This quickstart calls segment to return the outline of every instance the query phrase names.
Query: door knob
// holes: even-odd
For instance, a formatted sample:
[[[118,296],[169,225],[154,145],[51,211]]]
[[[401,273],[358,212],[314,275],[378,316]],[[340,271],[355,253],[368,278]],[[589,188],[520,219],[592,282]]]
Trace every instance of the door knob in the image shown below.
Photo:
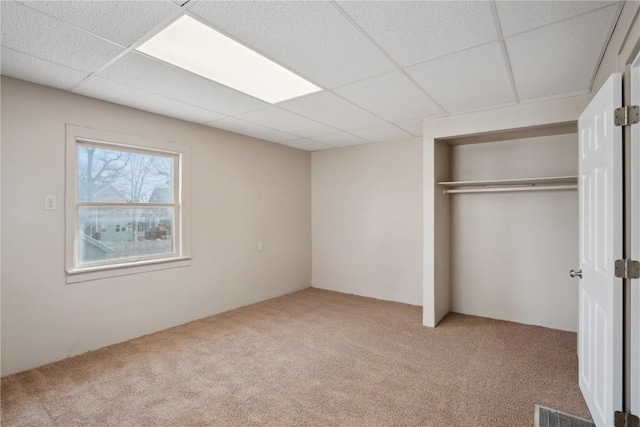
[[[581,279],[582,277],[582,270],[577,270],[579,271],[574,270],[570,270],[570,277],[574,278],[577,277]]]

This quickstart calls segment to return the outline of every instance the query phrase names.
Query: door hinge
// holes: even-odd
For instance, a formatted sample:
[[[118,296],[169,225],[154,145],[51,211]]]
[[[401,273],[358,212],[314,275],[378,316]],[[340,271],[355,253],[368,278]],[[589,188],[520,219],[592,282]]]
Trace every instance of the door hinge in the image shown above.
[[[614,109],[614,122],[615,126],[626,126],[640,122],[640,108],[636,105],[631,106],[627,106]]]
[[[640,278],[640,262],[634,260],[624,259],[620,259],[615,261],[615,276],[619,278],[628,279],[636,279]]]
[[[616,411],[614,414],[614,427],[640,427],[640,418],[628,412]]]

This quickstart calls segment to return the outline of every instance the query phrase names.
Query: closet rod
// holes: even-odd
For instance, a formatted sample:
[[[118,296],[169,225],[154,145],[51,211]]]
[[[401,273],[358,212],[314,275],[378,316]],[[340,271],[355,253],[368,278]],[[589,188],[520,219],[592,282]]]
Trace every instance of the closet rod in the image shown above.
[[[579,187],[576,185],[548,185],[546,186],[535,186],[503,187],[467,188],[469,189],[447,189],[443,190],[443,194],[475,193],[494,192],[513,192],[536,191],[544,191],[567,190],[573,190]]]

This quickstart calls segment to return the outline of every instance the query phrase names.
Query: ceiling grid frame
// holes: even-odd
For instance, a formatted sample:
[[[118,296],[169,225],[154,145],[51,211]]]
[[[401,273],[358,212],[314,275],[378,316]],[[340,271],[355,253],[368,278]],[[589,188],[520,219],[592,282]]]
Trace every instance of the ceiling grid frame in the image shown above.
[[[592,77],[589,84],[589,92],[591,91],[594,82],[596,78],[597,72],[604,58],[605,53],[608,46],[611,41],[612,36],[621,14],[624,6],[624,2],[620,2],[618,6],[618,10],[616,14],[616,18],[613,22],[609,31],[609,36],[607,40],[604,44],[595,68],[593,72]]]
[[[334,132],[343,132],[343,131],[325,123],[319,121],[302,115],[295,112],[284,109],[275,104],[259,109],[251,111],[230,116],[231,117],[248,122],[249,121],[239,116],[248,114],[257,113],[263,110],[271,109],[271,108],[286,114],[289,114],[300,117],[302,119],[313,122],[318,125],[325,127],[331,128]],[[277,130],[283,132],[287,131],[259,123],[255,122],[261,126],[267,127],[273,130]],[[295,132],[287,132],[295,135],[301,138],[314,138],[312,137],[306,136],[294,133]],[[329,135],[333,133],[327,133],[325,134],[315,135],[317,136]]]
[[[70,21],[79,22],[76,18],[67,20],[65,15],[59,16],[56,9],[52,9],[56,15],[49,13],[42,8],[32,7],[29,2],[19,1],[14,1],[27,8],[35,13],[45,16],[50,20],[54,20],[59,23],[64,27],[73,29],[75,31],[79,31],[90,36],[101,40],[119,48],[123,50],[119,54],[98,68],[89,72],[80,70],[70,65],[62,60],[59,62],[52,61],[48,59],[34,55],[26,51],[21,50],[17,50],[8,45],[2,44],[2,49],[7,49],[14,52],[15,54],[24,56],[26,58],[30,58],[38,62],[37,65],[44,70],[46,70],[46,63],[53,70],[54,67],[62,67],[72,72],[76,72],[86,74],[81,80],[69,87],[67,85],[61,88],[68,91],[73,91],[80,87],[82,87],[83,83],[97,79],[104,79],[104,77],[99,74],[108,69],[116,63],[129,55],[139,46],[163,28],[169,25],[181,16],[188,14],[190,16],[194,17],[202,22],[204,22],[232,39],[244,45],[266,57],[272,60],[276,63],[302,77],[311,81],[322,89],[321,91],[316,93],[316,94],[329,93],[337,99],[340,99],[340,102],[350,105],[355,108],[354,112],[360,110],[372,117],[375,117],[380,123],[380,124],[369,126],[362,128],[351,128],[347,130],[337,127],[332,124],[327,123],[320,118],[315,116],[314,112],[320,105],[315,106],[311,103],[305,106],[304,110],[310,113],[301,114],[297,111],[284,108],[278,103],[264,106],[248,111],[230,114],[226,113],[222,113],[213,109],[208,106],[199,105],[197,99],[194,103],[187,102],[183,99],[177,99],[167,95],[167,93],[161,90],[150,90],[120,81],[110,80],[115,84],[125,87],[131,88],[135,90],[165,99],[178,104],[175,105],[183,105],[210,112],[216,114],[221,117],[206,122],[196,121],[194,116],[194,121],[209,126],[215,127],[215,123],[226,118],[233,118],[242,122],[245,122],[251,125],[268,129],[276,133],[287,133],[293,136],[299,137],[301,141],[306,139],[325,146],[329,148],[334,147],[331,143],[316,141],[314,141],[313,137],[307,137],[286,131],[277,127],[270,127],[260,123],[255,123],[241,118],[240,116],[252,111],[257,111],[271,107],[273,107],[288,114],[292,114],[306,120],[309,120],[325,127],[329,130],[330,129],[333,133],[322,134],[317,136],[318,138],[326,136],[328,141],[337,141],[337,138],[340,138],[340,135],[344,135],[345,141],[350,140],[353,142],[362,139],[362,136],[358,135],[358,132],[376,128],[391,127],[396,128],[399,133],[408,135],[407,136],[415,136],[416,128],[415,122],[420,121],[428,120],[439,117],[466,113],[468,111],[460,112],[452,112],[443,106],[441,102],[434,97],[430,92],[418,83],[406,70],[408,67],[431,62],[462,52],[475,49],[493,43],[498,42],[504,63],[508,74],[509,84],[513,93],[514,101],[506,104],[492,104],[488,106],[479,106],[477,109],[469,111],[474,111],[500,108],[514,103],[517,104],[525,104],[537,102],[542,102],[549,99],[554,99],[572,96],[575,96],[589,92],[593,84],[593,80],[597,72],[598,67],[602,60],[603,55],[610,40],[611,36],[621,12],[624,5],[624,3],[619,1],[605,2],[592,9],[588,6],[583,6],[572,7],[568,6],[559,8],[560,12],[558,16],[562,15],[562,19],[554,19],[553,14],[549,13],[549,9],[553,11],[553,7],[547,7],[547,10],[543,10],[543,12],[537,12],[535,19],[532,19],[533,24],[527,24],[520,26],[525,29],[518,31],[514,31],[514,23],[523,22],[522,20],[511,21],[510,31],[506,36],[503,30],[502,21],[500,18],[500,8],[496,0],[491,0],[484,2],[489,5],[490,9],[492,22],[497,35],[495,40],[488,41],[480,44],[449,52],[445,54],[433,57],[425,61],[419,62],[403,68],[388,52],[383,49],[381,45],[377,43],[373,36],[368,33],[356,20],[353,16],[352,16],[335,0],[329,2],[334,9],[338,11],[341,16],[369,43],[374,47],[376,51],[380,53],[389,63],[393,64],[394,69],[389,71],[382,72],[377,74],[364,76],[350,82],[330,88],[321,83],[316,82],[316,80],[308,77],[303,73],[287,64],[277,60],[274,60],[273,56],[268,55],[259,49],[255,48],[241,40],[233,34],[229,34],[228,32],[224,31],[215,25],[213,25],[205,19],[190,11],[193,6],[202,2],[198,0],[166,0],[166,3],[169,3],[175,6],[175,10],[171,11],[169,15],[164,16],[163,20],[154,27],[146,32],[143,36],[139,38],[128,46],[123,46],[122,43],[119,43],[109,38],[104,37],[87,29],[85,29],[76,25]],[[510,37],[512,37],[536,31],[544,28],[565,23],[565,21],[569,21],[585,15],[588,15],[607,8],[613,8],[615,7],[617,11],[611,22],[606,21],[606,25],[610,28],[606,33],[606,40],[601,39],[602,45],[602,49],[597,58],[597,62],[594,69],[591,71],[591,64],[588,71],[591,72],[591,78],[586,88],[580,89],[573,91],[568,91],[560,93],[553,93],[553,94],[535,98],[521,99],[518,87],[516,83],[516,79],[510,57],[508,48],[506,42]],[[338,89],[357,83],[362,83],[368,80],[376,79],[395,72],[399,73],[410,82],[411,85],[420,93],[433,102],[443,113],[438,115],[430,115],[418,118],[406,118],[411,114],[408,114],[412,111],[418,111],[420,110],[415,108],[413,110],[409,107],[402,113],[395,115],[400,118],[396,119],[390,114],[386,114],[384,109],[376,108],[377,111],[373,111],[369,106],[373,107],[375,104],[369,102],[368,106],[360,105],[362,98],[358,99],[357,97],[353,100],[352,100],[338,92]],[[160,61],[164,67],[172,67],[184,71],[178,67]],[[307,96],[312,96],[315,94],[310,94],[305,96],[293,99],[301,99]],[[376,23],[375,19],[377,19],[374,14],[373,22],[370,20],[368,26],[372,22]],[[189,120],[188,118],[184,118],[185,114],[182,114],[181,120]],[[353,145],[352,143],[345,142],[344,146]],[[343,146],[338,143],[334,142],[335,146],[336,147]],[[448,16],[451,14],[445,11],[443,16]],[[399,98],[397,96],[395,100],[396,105],[401,105],[397,103]],[[483,11],[483,22],[487,20]],[[74,74],[70,74],[66,79],[72,78]],[[240,95],[244,96],[253,97],[238,92]],[[340,123],[345,121],[342,119],[334,123]],[[388,10],[386,9],[374,9],[373,13],[377,10]],[[378,112],[378,111],[386,115],[382,117]],[[437,11],[442,11],[442,8],[436,8]],[[261,18],[263,19],[268,19],[268,15]],[[469,33],[466,34],[467,40],[469,40]],[[205,103],[213,106],[216,104],[209,103]],[[594,58],[591,55],[590,60],[591,62]],[[44,27],[39,28],[41,33]],[[453,44],[449,44],[449,46],[455,46],[454,42]],[[15,2],[9,1],[5,3],[13,3]],[[103,33],[109,35],[109,33],[103,31]],[[303,13],[304,17],[309,14]],[[608,13],[602,16],[609,16]],[[447,24],[443,20],[443,25]],[[286,49],[286,45],[281,48]],[[140,54],[137,50],[135,54]],[[482,34],[487,35],[486,31]],[[364,101],[368,100],[365,96]],[[583,4],[588,2],[579,2]],[[605,28],[604,24],[603,26],[599,28]],[[368,141],[373,142],[370,138]],[[585,7],[589,8],[585,11]],[[418,10],[426,10],[422,8]],[[73,15],[69,15],[67,16],[73,17]],[[473,28],[481,28],[477,26]],[[405,86],[397,86],[402,88]],[[330,113],[327,117],[331,117]],[[410,28],[405,29],[410,31]],[[610,14],[614,12],[611,10]],[[529,27],[526,25],[533,25]],[[56,77],[54,74],[52,78]],[[13,76],[18,78],[20,76]],[[334,105],[341,105],[338,103]],[[386,116],[391,118],[384,118]],[[335,16],[332,13],[331,16]],[[522,68],[522,62],[520,66]],[[402,93],[408,93],[407,91]],[[123,105],[127,105],[125,102]],[[137,106],[132,108],[138,108]],[[346,109],[350,111],[350,108]],[[415,129],[412,132],[411,129]],[[366,135],[366,132],[362,133]],[[335,118],[336,116],[332,113]],[[46,28],[44,30],[46,33]],[[322,111],[321,107],[320,111]]]
[[[309,120],[326,127],[329,127],[337,133],[341,133],[345,132],[334,127],[318,121],[281,108],[276,105],[272,105],[260,109],[234,115],[227,116],[228,118],[232,118],[238,120],[248,123],[264,127],[269,129],[273,131],[282,132],[291,134],[295,136],[299,139],[312,139],[316,137],[306,137],[295,133],[289,132],[260,123],[254,123],[239,117],[244,114],[253,113],[270,108],[275,108],[284,112],[288,114],[292,114],[300,117],[306,120]],[[216,127],[214,123],[225,118],[206,123],[204,124],[211,127]],[[317,135],[320,136],[324,136],[334,134],[332,133],[328,133],[323,135]]]
[[[361,27],[335,0],[330,1],[347,19],[355,27],[381,52],[395,65],[396,71],[400,71],[408,79],[421,91],[448,115],[448,111],[441,105],[409,75],[406,72],[390,55]],[[356,83],[357,82],[352,82],[348,84]],[[380,75],[387,74],[385,73]]]
[[[325,86],[315,81],[297,70],[293,70],[292,68],[269,55],[259,50],[248,44],[234,35],[210,22],[196,13],[189,10],[189,8],[194,6],[197,2],[203,0],[188,0],[183,15],[187,15],[203,24],[212,28],[217,32],[229,38],[239,44],[259,54],[276,64],[312,83],[321,89],[321,91],[330,90]],[[276,105],[280,102],[272,104],[272,105]],[[236,0],[228,0],[232,2]],[[302,96],[307,96],[307,94]]]
[[[527,33],[550,26],[568,21],[575,18],[590,14],[615,5],[619,7],[621,12],[621,10],[624,4],[624,1],[614,1],[596,8],[581,12],[567,17],[529,28],[520,31],[516,31],[503,37],[507,38]],[[490,0],[495,4],[499,3],[501,0]],[[594,3],[602,0],[588,0],[586,1]],[[576,0],[564,0],[571,2]],[[500,15],[498,11],[498,19]],[[563,1],[561,0],[555,0],[558,1]],[[553,0],[550,2],[553,3]]]
[[[616,4],[609,3],[605,6],[596,8],[539,26],[521,31],[515,32],[511,35],[505,37],[505,42],[511,58],[520,56],[523,51],[522,43],[538,38],[545,38],[548,32],[558,32],[575,25],[572,32],[573,36],[585,27],[575,26],[576,21],[593,19],[595,15],[610,12],[613,18],[604,32],[606,39],[596,41],[602,46],[599,50],[589,48],[589,52],[597,52],[592,64],[587,67],[574,68],[572,79],[575,80],[577,74],[584,69],[591,70],[588,78],[583,76],[585,80],[584,85],[578,88],[568,88],[552,93],[545,93],[534,96],[527,96],[520,90],[521,104],[529,104],[567,97],[583,95],[591,92],[591,87],[614,28],[620,15],[624,3],[620,2]],[[591,22],[591,26],[606,21],[597,21]],[[525,80],[521,74],[519,84],[523,84]],[[574,54],[574,51],[570,50],[564,53],[568,55]],[[566,40],[561,39],[557,42],[565,42]],[[514,75],[519,73],[514,69]],[[544,60],[544,56],[537,61]],[[520,45],[514,48],[513,44]],[[561,60],[555,57],[555,61]]]
[[[30,10],[42,15],[46,16],[74,29],[80,31],[93,37],[95,37],[124,49],[126,46],[97,34],[72,23],[62,20],[59,18],[41,10],[31,6],[31,2],[23,0],[16,0],[15,3],[19,3],[21,5],[30,9]]]
[[[260,52],[263,56],[310,81],[322,89],[322,91],[300,96],[292,99],[300,99],[324,92],[329,92],[349,103],[355,107],[361,109],[385,122],[390,122],[364,107],[356,104],[337,93],[333,90],[315,81],[297,70],[293,70],[285,65],[282,64],[270,55]],[[354,22],[352,18],[337,5],[335,1],[330,1],[346,19],[353,26],[374,46],[396,67],[396,71],[400,71],[405,74],[395,61],[371,39],[369,35],[365,32]],[[345,130],[337,128],[332,125],[281,107],[278,105],[285,101],[271,105],[288,113],[294,114],[307,119],[312,120],[322,125],[330,127],[336,130],[336,133],[347,133],[356,138],[362,138]],[[189,14],[201,22],[204,22],[211,26],[221,33],[246,46],[253,50],[258,51],[233,35],[215,25],[199,15],[193,13]],[[400,131],[411,135],[409,132],[393,123],[389,123]],[[241,120],[246,121],[239,116],[245,113],[228,116]],[[390,73],[388,71],[368,78],[372,78]],[[314,140],[313,138],[297,135],[301,138]],[[196,3],[193,0],[189,0],[191,6]],[[424,90],[423,92],[439,106]],[[414,82],[417,88],[421,90],[423,89]],[[270,128],[271,130],[282,131],[282,130],[274,128]],[[260,126],[268,127],[261,123]],[[413,81],[408,75],[406,77]],[[324,143],[320,143],[326,145],[331,145]],[[344,86],[342,85],[335,88]]]
[[[96,76],[101,72],[105,70],[141,45],[158,32],[185,14],[185,10],[182,9],[177,9],[175,13],[171,15],[135,42],[129,46],[119,55],[97,70],[88,76],[74,87],[69,90],[76,89],[83,81],[88,79],[91,77]]]
[[[508,73],[511,86],[514,97],[516,104],[520,104],[520,97],[519,97],[513,72],[510,59],[507,50],[501,26],[499,19],[497,8],[495,0],[490,2],[491,12],[495,27],[498,39],[498,41]]]
[[[276,58],[272,55],[251,45],[236,34],[230,32],[203,16],[197,11],[189,11],[191,16],[210,26],[220,33],[253,50],[259,53],[266,58],[278,64],[292,72],[315,84],[317,86],[324,90],[330,91],[331,87],[320,82],[302,71],[284,63]],[[299,3],[325,3],[330,4],[333,0],[322,0],[318,1],[314,0],[287,0],[283,1],[277,0],[253,0],[246,2],[242,0],[236,3],[251,3],[252,1],[256,3],[290,3],[294,4]],[[206,3],[210,0],[189,0],[188,7],[193,7],[201,3]],[[236,0],[215,0],[210,3],[229,3],[233,4]],[[391,71],[391,70],[379,73],[382,74]]]

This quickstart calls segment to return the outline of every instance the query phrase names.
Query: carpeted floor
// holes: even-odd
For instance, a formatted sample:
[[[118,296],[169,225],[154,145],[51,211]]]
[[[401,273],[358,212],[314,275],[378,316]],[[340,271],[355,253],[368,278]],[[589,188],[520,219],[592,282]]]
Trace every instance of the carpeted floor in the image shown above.
[[[2,379],[2,426],[234,426],[257,425],[280,426],[331,425],[364,426],[532,426],[535,403],[589,419],[589,414],[577,385],[576,334],[465,315],[449,314],[435,330],[421,326],[421,307],[412,306],[314,289],[306,290],[201,320]]]

